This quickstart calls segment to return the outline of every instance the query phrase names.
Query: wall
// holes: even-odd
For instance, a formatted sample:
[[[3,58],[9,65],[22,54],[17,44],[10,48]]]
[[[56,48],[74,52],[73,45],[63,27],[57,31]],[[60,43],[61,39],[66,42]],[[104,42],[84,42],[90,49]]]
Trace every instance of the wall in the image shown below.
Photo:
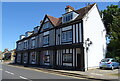
[[[83,27],[84,43],[84,47],[86,47],[86,44],[85,43],[88,37],[90,40],[91,42],[92,40],[92,43],[89,48],[88,52],[87,54],[86,49],[84,49],[85,55],[85,67],[87,70],[87,67],[95,67],[99,66],[99,64],[100,60],[104,58],[105,53],[106,49],[106,40],[105,35],[106,33],[105,28],[101,19],[96,5],[95,5],[83,19]]]
[[[77,63],[78,65],[78,62],[81,66],[80,68],[79,66],[79,69],[83,67],[83,65],[82,61],[83,63],[82,59],[83,61],[82,57],[83,53],[82,55],[82,49],[80,48],[71,48],[69,49],[65,49],[57,50],[56,58],[57,56],[56,61],[56,65],[59,66],[65,66],[78,67]],[[72,54],[72,62],[71,63],[67,63],[68,62],[64,63],[66,62],[63,62],[63,54],[68,54],[66,53],[71,54]],[[79,63],[77,60],[77,54],[81,54],[81,58],[80,56],[79,60],[80,58]]]

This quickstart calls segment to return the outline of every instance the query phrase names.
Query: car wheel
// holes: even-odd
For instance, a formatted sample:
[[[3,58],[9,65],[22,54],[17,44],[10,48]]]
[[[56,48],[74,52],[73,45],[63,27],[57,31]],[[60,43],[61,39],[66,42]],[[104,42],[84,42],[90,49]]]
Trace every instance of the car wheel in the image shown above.
[[[102,67],[98,67],[101,69],[102,69]]]

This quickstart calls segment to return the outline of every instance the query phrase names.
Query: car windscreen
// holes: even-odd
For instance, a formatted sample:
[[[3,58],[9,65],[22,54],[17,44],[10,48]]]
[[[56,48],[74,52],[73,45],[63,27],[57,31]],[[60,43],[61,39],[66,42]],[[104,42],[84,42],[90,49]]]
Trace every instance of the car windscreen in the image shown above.
[[[102,59],[101,62],[108,62],[110,60],[108,59]]]

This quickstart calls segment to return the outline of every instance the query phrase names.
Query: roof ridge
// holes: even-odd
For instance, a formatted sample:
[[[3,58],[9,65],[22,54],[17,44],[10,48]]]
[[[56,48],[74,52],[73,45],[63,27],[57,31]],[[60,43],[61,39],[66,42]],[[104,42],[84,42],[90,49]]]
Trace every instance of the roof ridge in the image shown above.
[[[77,11],[83,9],[87,7],[93,6],[97,3],[93,3],[95,4],[88,5],[79,9],[73,11]]]
[[[51,16],[47,14],[48,17],[52,17],[58,19],[58,18]]]

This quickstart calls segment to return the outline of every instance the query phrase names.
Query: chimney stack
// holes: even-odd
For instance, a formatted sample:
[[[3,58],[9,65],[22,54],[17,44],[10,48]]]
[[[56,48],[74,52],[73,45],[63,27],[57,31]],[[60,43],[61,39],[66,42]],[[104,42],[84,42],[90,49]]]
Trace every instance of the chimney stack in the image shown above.
[[[74,8],[68,5],[68,7],[67,5],[65,9],[66,13],[70,12],[74,10]]]

